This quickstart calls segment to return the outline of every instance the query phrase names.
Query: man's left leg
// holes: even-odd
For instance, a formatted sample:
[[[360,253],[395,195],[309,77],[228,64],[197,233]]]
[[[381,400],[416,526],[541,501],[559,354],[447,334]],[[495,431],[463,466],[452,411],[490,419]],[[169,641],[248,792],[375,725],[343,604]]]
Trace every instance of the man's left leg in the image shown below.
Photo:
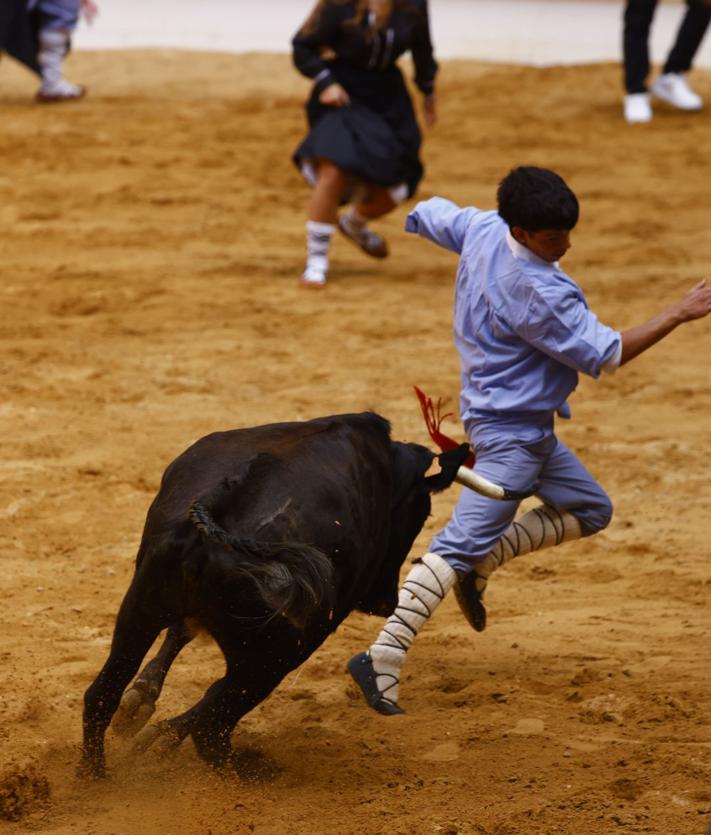
[[[455,590],[460,607],[470,623],[478,631],[483,631],[486,624],[486,612],[482,600],[490,575],[505,563],[519,556],[556,546],[575,539],[592,535],[607,527],[612,517],[612,505],[606,493],[577,457],[557,438],[556,445],[541,471],[537,496],[544,504],[525,513],[514,521],[489,553],[475,564],[473,570],[460,578]]]

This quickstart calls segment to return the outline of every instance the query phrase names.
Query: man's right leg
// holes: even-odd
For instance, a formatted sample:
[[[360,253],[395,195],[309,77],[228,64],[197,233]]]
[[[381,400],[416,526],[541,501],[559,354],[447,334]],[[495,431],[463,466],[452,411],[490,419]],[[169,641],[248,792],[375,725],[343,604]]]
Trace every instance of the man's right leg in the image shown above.
[[[544,504],[525,513],[516,519],[490,552],[482,559],[476,561],[471,572],[461,576],[455,588],[460,607],[475,631],[483,631],[486,624],[486,611],[483,604],[483,596],[491,574],[505,563],[517,557],[597,533],[608,525],[612,516],[612,505],[607,494],[574,453],[556,438],[554,448],[547,457],[539,475],[539,485],[536,495]]]

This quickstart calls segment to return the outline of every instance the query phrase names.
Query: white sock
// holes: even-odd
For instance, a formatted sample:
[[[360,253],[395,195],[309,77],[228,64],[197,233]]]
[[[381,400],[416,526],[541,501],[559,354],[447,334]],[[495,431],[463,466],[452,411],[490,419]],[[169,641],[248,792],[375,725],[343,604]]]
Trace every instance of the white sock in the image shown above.
[[[307,261],[303,277],[304,281],[316,284],[325,284],[329,263],[328,255],[331,240],[336,227],[332,224],[308,220],[306,224],[307,242]]]
[[[400,669],[405,660],[407,652],[419,630],[453,586],[457,575],[443,558],[429,552],[411,568],[400,590],[397,607],[386,623],[369,651],[376,677],[376,685],[385,698],[397,704],[398,697]]]

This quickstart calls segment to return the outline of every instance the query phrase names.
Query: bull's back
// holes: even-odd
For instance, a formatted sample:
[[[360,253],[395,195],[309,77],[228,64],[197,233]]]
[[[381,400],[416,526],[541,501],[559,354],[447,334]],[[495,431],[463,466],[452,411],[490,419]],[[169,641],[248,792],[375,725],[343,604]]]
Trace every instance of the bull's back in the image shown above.
[[[146,522],[146,534],[157,533],[185,520],[196,502],[213,507],[228,527],[239,526],[244,533],[265,535],[294,534],[310,519],[320,526],[325,517],[333,516],[334,527],[365,523],[372,510],[386,502],[390,487],[390,438],[388,421],[373,412],[323,417],[303,422],[280,423],[213,433],[200,439],[172,462],[166,470]],[[313,535],[314,531],[302,530],[303,535]]]

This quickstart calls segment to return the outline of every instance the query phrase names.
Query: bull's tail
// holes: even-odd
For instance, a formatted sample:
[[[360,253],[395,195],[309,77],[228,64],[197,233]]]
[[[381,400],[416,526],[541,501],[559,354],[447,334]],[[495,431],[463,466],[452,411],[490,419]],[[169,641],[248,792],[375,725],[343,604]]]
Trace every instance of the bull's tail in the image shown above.
[[[220,526],[205,506],[196,501],[190,509],[190,518],[205,538],[222,546],[239,556],[234,568],[253,582],[259,596],[272,613],[271,618],[282,614],[294,625],[302,629],[316,613],[330,612],[335,602],[335,577],[332,563],[322,551],[308,544],[295,542],[268,542],[234,536]]]

